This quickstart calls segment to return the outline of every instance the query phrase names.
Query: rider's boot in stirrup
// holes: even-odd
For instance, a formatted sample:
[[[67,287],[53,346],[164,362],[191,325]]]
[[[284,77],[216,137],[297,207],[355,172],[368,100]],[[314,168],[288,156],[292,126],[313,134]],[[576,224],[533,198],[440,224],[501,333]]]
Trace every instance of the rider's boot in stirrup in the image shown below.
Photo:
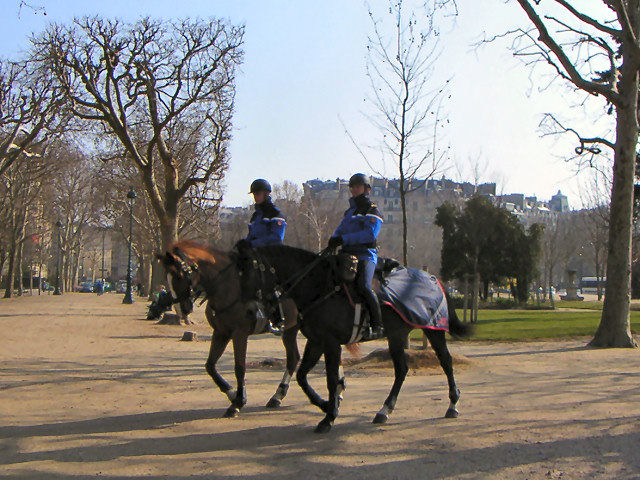
[[[285,318],[283,310],[281,301],[280,300],[281,292],[278,287],[274,291],[275,305],[272,305],[272,314],[269,321],[269,328],[272,334],[279,336],[282,336],[284,331]]]
[[[367,289],[366,291],[362,292],[368,307],[370,315],[370,328],[364,332],[363,339],[365,341],[378,339],[384,336],[382,325],[381,312],[380,305],[377,296],[373,291]]]

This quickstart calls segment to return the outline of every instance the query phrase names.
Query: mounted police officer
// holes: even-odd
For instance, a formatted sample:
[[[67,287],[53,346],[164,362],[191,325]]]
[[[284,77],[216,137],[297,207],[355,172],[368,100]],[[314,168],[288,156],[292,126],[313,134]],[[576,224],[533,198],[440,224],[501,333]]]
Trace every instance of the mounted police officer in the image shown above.
[[[267,180],[263,179],[257,179],[252,182],[249,193],[253,194],[255,202],[255,210],[250,220],[248,228],[248,234],[245,238],[240,240],[235,246],[239,249],[250,247],[258,247],[262,246],[282,244],[284,238],[286,226],[285,218],[271,200],[271,186]]]
[[[252,257],[251,252],[253,248],[271,245],[279,245],[283,243],[286,226],[286,221],[280,210],[273,203],[270,195],[272,190],[269,182],[264,179],[256,179],[251,184],[249,193],[253,195],[255,202],[255,210],[250,219],[247,236],[236,243],[235,247],[241,255],[241,261],[246,261]],[[282,334],[284,317],[292,316],[288,311],[288,307],[280,303],[276,301],[276,305],[272,305],[271,310],[278,313],[269,316],[269,326],[273,334]],[[252,290],[247,275],[243,275],[243,290],[249,294]],[[257,315],[264,315],[262,302],[262,298],[257,298]]]
[[[371,282],[374,274],[377,261],[377,248],[376,241],[383,222],[383,217],[377,207],[368,197],[371,187],[366,176],[360,172],[350,177],[349,184],[351,195],[349,200],[350,208],[346,211],[342,220],[328,243],[328,247],[333,250],[342,245],[342,251],[355,255],[358,259],[358,271],[356,279],[357,286],[364,297],[370,313],[370,331],[365,333],[364,340],[372,340],[382,337],[382,323],[380,307],[377,296],[372,288]]]

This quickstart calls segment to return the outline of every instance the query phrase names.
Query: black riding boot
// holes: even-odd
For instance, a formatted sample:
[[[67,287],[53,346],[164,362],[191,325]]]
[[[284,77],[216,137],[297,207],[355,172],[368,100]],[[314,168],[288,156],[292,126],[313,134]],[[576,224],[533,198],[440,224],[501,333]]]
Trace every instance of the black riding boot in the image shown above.
[[[367,289],[362,292],[369,310],[370,316],[370,328],[368,332],[365,332],[363,340],[375,340],[383,337],[383,330],[381,314],[381,310],[377,295],[375,293],[372,289]]]

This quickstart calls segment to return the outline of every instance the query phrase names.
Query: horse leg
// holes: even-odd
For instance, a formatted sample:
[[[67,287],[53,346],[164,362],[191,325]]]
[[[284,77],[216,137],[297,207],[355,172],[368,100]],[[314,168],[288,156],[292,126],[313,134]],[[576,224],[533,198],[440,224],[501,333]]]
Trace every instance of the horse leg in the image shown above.
[[[343,401],[343,394],[346,389],[346,380],[343,367],[341,364],[339,367],[338,374],[337,393],[339,400],[339,401]]]
[[[450,403],[444,418],[457,418],[459,414],[457,406],[460,396],[460,390],[457,388],[453,372],[453,365],[452,358],[447,348],[445,335],[443,331],[438,331],[425,329],[425,333],[437,356],[447,378],[449,389],[449,395]]]
[[[325,342],[325,353],[324,351],[327,383],[329,398],[325,412],[325,418],[316,426],[315,433],[326,433],[331,429],[333,424],[339,413],[340,397],[338,393],[338,385],[340,378],[341,345],[337,342]]]
[[[230,336],[223,335],[214,330],[211,342],[209,355],[205,367],[208,373],[211,377],[222,393],[226,394],[230,401],[236,397],[236,393],[229,384],[217,371],[216,366],[217,362],[226,348],[230,340]]]
[[[327,407],[327,401],[323,400],[311,386],[308,382],[307,375],[312,368],[316,365],[323,353],[321,345],[308,338],[296,376],[296,381],[310,401],[310,403],[325,411]]]
[[[237,388],[235,397],[231,400],[231,404],[223,416],[226,418],[236,417],[239,413],[241,409],[247,402],[245,386],[246,360],[248,337],[244,332],[233,334],[232,339],[234,351],[235,377],[236,375]]]
[[[285,325],[282,340],[286,353],[286,369],[282,379],[276,391],[267,404],[266,408],[278,408],[288,391],[290,382],[300,358],[297,342],[297,335],[298,329],[297,324],[297,312],[294,302],[283,300],[283,308],[285,319]]]
[[[408,367],[404,351],[405,347],[405,342],[410,329],[403,324],[397,329],[388,328],[389,322],[385,322],[385,328],[387,331],[387,336],[389,351],[394,367],[394,382],[390,392],[381,409],[373,419],[373,423],[378,424],[383,424],[387,422],[389,416],[394,409],[400,391],[408,371]]]

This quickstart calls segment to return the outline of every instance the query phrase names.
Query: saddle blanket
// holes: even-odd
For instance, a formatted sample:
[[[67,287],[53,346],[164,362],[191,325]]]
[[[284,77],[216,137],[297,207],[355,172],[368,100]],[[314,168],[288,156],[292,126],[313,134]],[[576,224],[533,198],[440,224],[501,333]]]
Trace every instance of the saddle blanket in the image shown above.
[[[378,296],[382,305],[386,305],[394,309],[406,323],[416,328],[422,328],[449,331],[449,320],[447,303],[443,288],[436,277],[420,269],[399,267],[388,274],[382,283]]]

